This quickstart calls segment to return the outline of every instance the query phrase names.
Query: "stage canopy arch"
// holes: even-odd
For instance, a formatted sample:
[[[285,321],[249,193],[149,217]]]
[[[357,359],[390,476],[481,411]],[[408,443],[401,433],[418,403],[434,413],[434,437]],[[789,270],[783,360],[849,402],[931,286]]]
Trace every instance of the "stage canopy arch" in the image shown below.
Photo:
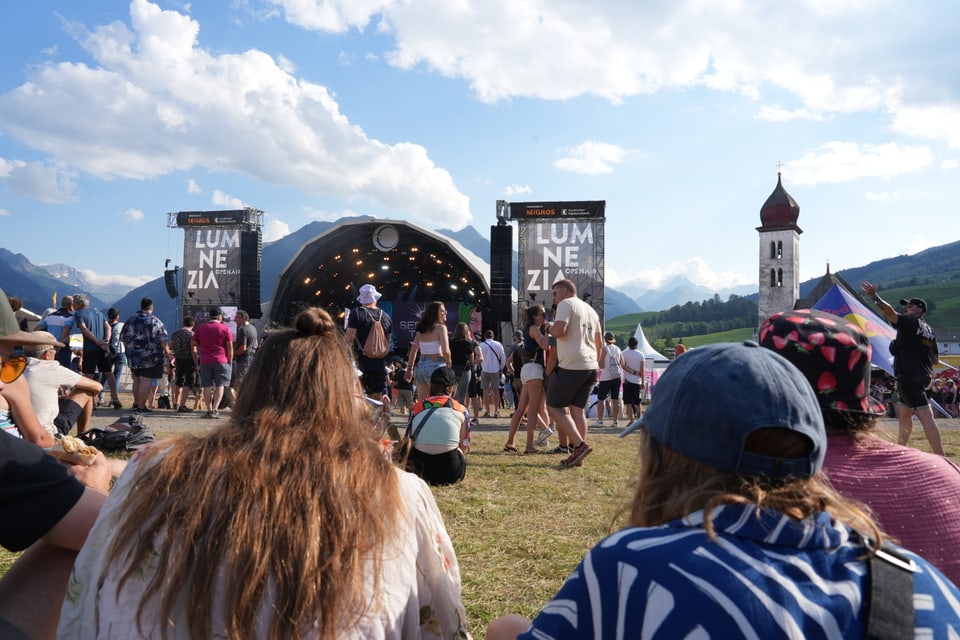
[[[395,319],[394,350],[403,352],[413,335],[413,328],[426,302],[442,301],[448,309],[448,328],[452,331],[458,321],[468,322],[475,333],[483,330],[484,316],[489,310],[489,267],[486,262],[454,240],[405,221],[363,218],[356,221],[345,221],[303,244],[280,274],[270,307],[269,318],[273,326],[289,326],[297,313],[307,307],[318,306],[327,310],[338,322],[343,323],[350,308],[357,306],[356,297],[360,287],[368,283],[375,285],[382,296],[379,304]]]

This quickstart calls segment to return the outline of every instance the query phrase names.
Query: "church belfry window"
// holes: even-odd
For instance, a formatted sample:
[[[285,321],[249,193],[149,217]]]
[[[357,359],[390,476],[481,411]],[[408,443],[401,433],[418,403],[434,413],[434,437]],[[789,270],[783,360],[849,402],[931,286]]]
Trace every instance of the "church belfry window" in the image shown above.
[[[783,242],[778,240],[777,245],[776,258],[778,259],[782,259],[783,255]]]

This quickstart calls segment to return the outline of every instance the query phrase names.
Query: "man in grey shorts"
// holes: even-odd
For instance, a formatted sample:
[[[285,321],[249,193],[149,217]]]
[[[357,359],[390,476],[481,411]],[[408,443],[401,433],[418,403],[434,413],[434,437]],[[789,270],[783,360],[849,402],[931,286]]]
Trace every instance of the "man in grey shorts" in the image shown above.
[[[231,329],[222,323],[223,313],[218,307],[210,308],[208,320],[196,329],[191,343],[195,359],[199,366],[200,376],[204,399],[207,409],[204,418],[219,418],[219,405],[231,380],[232,364],[234,353],[233,337]]]

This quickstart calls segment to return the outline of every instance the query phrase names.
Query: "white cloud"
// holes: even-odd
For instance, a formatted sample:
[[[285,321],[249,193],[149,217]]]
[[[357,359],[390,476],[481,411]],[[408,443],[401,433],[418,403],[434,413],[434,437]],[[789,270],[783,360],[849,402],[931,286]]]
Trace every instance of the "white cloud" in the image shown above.
[[[154,280],[157,276],[142,276],[110,275],[100,274],[88,269],[79,269],[85,281],[90,284],[95,285],[121,284],[125,286],[138,287],[150,281]]]
[[[897,102],[892,124],[894,131],[910,136],[928,140],[937,141],[944,140],[952,149],[960,148],[960,104],[943,104],[902,105]]]
[[[200,186],[194,178],[190,178],[187,183],[187,192],[190,194],[199,194],[203,191]]]
[[[134,208],[130,208],[124,212],[123,216],[129,220],[138,222],[143,220],[145,216],[144,212],[142,210]]]
[[[941,170],[947,171],[957,169],[960,165],[960,161],[954,159],[950,159],[942,162],[940,166]]]
[[[8,210],[0,208],[0,217],[7,216],[11,215],[11,214]]]
[[[847,182],[862,178],[887,178],[924,169],[934,164],[934,157],[929,147],[904,145],[889,143],[876,145],[834,141],[825,144],[795,160],[785,163],[783,173],[789,177],[791,183],[800,185],[835,184]]]
[[[892,199],[893,195],[887,192],[869,192],[865,194],[867,199],[877,202]]]
[[[102,178],[149,178],[202,166],[213,170],[237,172],[271,184],[292,186],[311,194],[374,201],[390,210],[401,211],[428,226],[440,224],[457,230],[472,221],[468,198],[458,190],[449,173],[434,164],[423,146],[403,141],[391,143],[369,138],[362,129],[349,122],[326,87],[295,77],[283,69],[284,63],[256,49],[221,54],[201,47],[197,20],[143,0],[131,0],[129,26],[119,21],[87,31],[78,27],[80,42],[93,63],[63,61],[33,69],[26,83],[0,96],[0,131],[47,155],[56,163]],[[366,3],[340,11],[349,18]]]
[[[0,158],[0,179],[17,195],[53,204],[63,204],[74,200],[76,185],[73,179],[75,174],[67,169],[42,163],[11,160]]]
[[[757,283],[757,275],[726,272],[716,273],[702,258],[690,258],[690,259],[627,274],[620,274],[608,267],[605,271],[605,281],[607,285],[627,292],[631,295],[638,295],[650,289],[660,289],[673,278],[681,276],[695,284],[716,290]]]
[[[920,235],[915,235],[899,250],[891,254],[891,257],[902,255],[912,255],[924,250],[938,245],[939,244]]]
[[[594,175],[613,172],[613,164],[619,163],[625,156],[627,152],[623,148],[613,144],[590,141],[586,141],[575,147],[563,150],[565,156],[555,161],[554,166],[562,170],[589,175]]]
[[[533,191],[531,187],[527,185],[508,185],[504,190],[504,194],[506,197],[510,197],[522,194],[531,194]]]
[[[778,105],[762,107],[758,112],[757,119],[779,122],[785,122],[795,120],[820,121],[824,120],[825,116],[821,113],[814,112],[808,109],[804,108],[789,110],[783,108]]]
[[[290,234],[290,228],[288,224],[279,220],[269,220],[264,225],[262,237],[263,242],[271,242],[282,238]]]
[[[232,209],[241,209],[246,207],[241,199],[233,197],[219,189],[214,189],[211,199],[212,203],[219,206],[228,207]]]
[[[417,0],[269,0],[289,22],[306,29],[337,33],[371,28],[394,39],[394,47],[382,56],[399,69],[423,68],[448,77],[465,79],[480,100],[495,102],[523,96],[557,101],[592,94],[618,105],[629,97],[670,89],[708,88],[781,104],[759,108],[758,117],[775,121],[824,119],[836,114],[872,112],[890,119],[898,132],[931,140],[944,140],[960,148],[960,104],[932,92],[951,71],[950,58],[939,53],[953,42],[952,22],[943,18],[945,4],[814,0],[791,3],[685,0],[649,3],[614,0],[457,0]],[[930,50],[937,52],[931,65]]]

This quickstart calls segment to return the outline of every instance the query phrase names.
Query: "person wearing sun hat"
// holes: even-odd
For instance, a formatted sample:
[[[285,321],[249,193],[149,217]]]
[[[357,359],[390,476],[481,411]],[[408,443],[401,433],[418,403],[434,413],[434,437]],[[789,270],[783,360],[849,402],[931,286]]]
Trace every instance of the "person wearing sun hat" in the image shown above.
[[[550,638],[832,638],[878,637],[865,632],[887,611],[878,601],[899,612],[888,637],[946,637],[960,622],[956,604],[960,591],[927,561],[888,542],[862,504],[837,494],[821,472],[827,438],[816,393],[800,371],[781,356],[752,342],[711,344],[689,351],[666,368],[646,413],[620,435],[640,429],[640,476],[632,502],[625,509],[628,525],[591,548],[554,598],[532,622],[520,616],[503,616],[487,627],[487,640]],[[895,586],[883,581],[892,575]]]
[[[60,342],[51,334],[45,331],[31,332],[21,330],[6,295],[0,290],[0,354],[4,361],[3,381],[6,387],[0,392],[0,427],[5,433],[17,437],[23,437],[40,447],[49,447],[54,443],[53,436],[43,427],[38,419],[30,398],[30,389],[26,379],[21,376],[29,363],[23,347],[40,347],[45,346],[64,347],[64,343]]]
[[[960,496],[960,469],[946,458],[889,442],[876,434],[877,417],[885,414],[884,406],[869,396],[871,372],[871,343],[859,327],[837,316],[814,310],[797,310],[777,313],[762,324],[759,333],[760,344],[782,355],[802,372],[816,393],[824,416],[828,439],[824,469],[833,486],[846,496],[862,501],[870,507],[882,529],[899,540],[904,547],[927,559],[956,584],[960,584]]]
[[[365,394],[369,397],[380,400],[387,391],[386,358],[369,358],[363,353],[364,345],[375,322],[380,322],[388,342],[392,341],[392,320],[389,314],[377,305],[382,296],[373,284],[365,284],[360,287],[357,298],[360,305],[349,312],[345,337],[347,343],[351,345],[357,365],[361,372],[361,383]]]

